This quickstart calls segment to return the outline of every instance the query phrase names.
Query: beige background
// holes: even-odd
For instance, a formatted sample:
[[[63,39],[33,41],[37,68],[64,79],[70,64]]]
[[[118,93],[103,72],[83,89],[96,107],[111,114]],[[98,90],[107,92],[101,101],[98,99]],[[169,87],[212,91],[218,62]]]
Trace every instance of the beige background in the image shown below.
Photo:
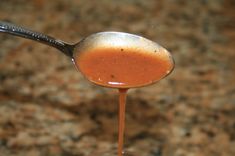
[[[127,103],[125,149],[137,156],[235,156],[235,64],[234,41],[235,37],[234,4],[233,0],[199,0],[195,1],[181,0],[124,0],[120,1],[110,0],[58,0],[54,1],[38,0],[1,0],[0,7],[0,19],[12,22],[55,37],[71,43],[75,43],[94,32],[114,30],[138,34],[153,40],[170,50],[175,58],[176,68],[171,75],[157,84],[148,87],[129,90]],[[32,41],[0,33],[0,156],[110,156],[115,155],[117,144],[117,113],[118,99],[116,90],[102,88],[94,85],[85,80],[80,73],[76,71],[70,59],[66,57],[55,49]]]

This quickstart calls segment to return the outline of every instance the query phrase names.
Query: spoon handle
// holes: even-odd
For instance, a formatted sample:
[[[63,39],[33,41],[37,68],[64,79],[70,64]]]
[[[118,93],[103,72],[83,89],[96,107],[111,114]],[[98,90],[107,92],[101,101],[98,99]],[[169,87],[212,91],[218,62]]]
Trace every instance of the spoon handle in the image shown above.
[[[13,24],[11,23],[0,21],[0,32],[6,33],[17,36],[33,40],[40,42],[53,47],[59,50],[65,54],[66,55],[72,58],[73,56],[73,52],[75,45],[71,45],[66,43],[62,41],[46,35],[41,33],[30,30]]]

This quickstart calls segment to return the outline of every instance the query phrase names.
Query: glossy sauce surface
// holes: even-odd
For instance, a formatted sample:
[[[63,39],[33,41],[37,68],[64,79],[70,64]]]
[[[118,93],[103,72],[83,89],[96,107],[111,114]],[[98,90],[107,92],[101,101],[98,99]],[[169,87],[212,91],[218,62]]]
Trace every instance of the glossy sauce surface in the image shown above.
[[[169,74],[173,67],[173,63],[167,52],[146,52],[134,49],[128,48],[130,49],[118,48],[99,48],[99,49],[87,51],[82,53],[79,57],[75,59],[75,63],[81,72],[85,75],[87,79],[96,84],[107,87],[118,88],[122,88],[139,87],[147,85],[157,81],[161,79],[168,74]]]

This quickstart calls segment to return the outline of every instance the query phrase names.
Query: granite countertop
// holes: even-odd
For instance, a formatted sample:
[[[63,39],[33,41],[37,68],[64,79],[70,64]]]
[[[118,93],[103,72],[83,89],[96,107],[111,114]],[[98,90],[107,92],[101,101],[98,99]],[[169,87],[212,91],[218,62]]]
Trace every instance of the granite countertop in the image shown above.
[[[125,150],[135,156],[235,156],[235,151],[235,61],[234,45],[235,35],[234,31],[235,23],[234,1],[230,0],[202,0],[198,1],[176,0],[150,0],[146,1],[138,0],[125,0],[121,1],[107,0],[94,1],[78,0],[60,0],[56,1],[36,0],[30,1],[2,0],[0,6],[0,19],[12,22],[55,37],[74,44],[84,37],[96,32],[110,30],[123,31],[142,35],[159,43],[171,51],[175,59],[176,67],[173,73],[167,78],[152,86],[130,90],[128,93],[126,117]],[[32,41],[0,33],[0,156],[115,156],[117,145],[117,126],[118,102],[117,91],[96,86],[87,81],[74,67],[71,60],[55,49]]]

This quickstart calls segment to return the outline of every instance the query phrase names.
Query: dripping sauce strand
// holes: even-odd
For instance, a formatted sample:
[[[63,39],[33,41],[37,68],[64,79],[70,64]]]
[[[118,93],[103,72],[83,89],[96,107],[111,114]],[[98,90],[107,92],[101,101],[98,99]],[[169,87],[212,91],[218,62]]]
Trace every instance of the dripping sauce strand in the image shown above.
[[[123,154],[123,148],[124,138],[125,122],[125,112],[126,102],[127,90],[129,89],[119,89],[119,124],[118,129],[119,127],[118,133],[119,131],[118,136],[118,156],[122,156]]]

